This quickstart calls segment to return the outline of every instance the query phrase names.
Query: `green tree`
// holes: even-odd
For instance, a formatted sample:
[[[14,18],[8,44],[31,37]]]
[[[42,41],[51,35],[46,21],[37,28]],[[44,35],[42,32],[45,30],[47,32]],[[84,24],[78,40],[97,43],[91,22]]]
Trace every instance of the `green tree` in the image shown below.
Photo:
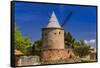
[[[14,41],[15,45],[15,49],[19,50],[26,55],[27,54],[29,53],[27,48],[30,47],[31,43],[30,39],[29,38],[29,37],[22,36],[22,35],[19,29],[15,26],[15,40]]]
[[[80,57],[88,55],[90,53],[89,48],[90,50],[90,46],[84,43],[85,42],[81,40],[79,43],[78,41],[75,47],[74,45],[74,53]]]
[[[41,48],[42,42],[41,38],[40,40],[35,41],[32,47],[32,54],[35,55],[39,55],[39,52]]]
[[[40,50],[42,44],[42,40],[41,39],[36,41],[35,41],[33,45],[33,50]]]
[[[75,41],[75,40],[71,34],[70,32],[64,32],[64,36],[65,46],[69,46],[73,47],[73,45]]]

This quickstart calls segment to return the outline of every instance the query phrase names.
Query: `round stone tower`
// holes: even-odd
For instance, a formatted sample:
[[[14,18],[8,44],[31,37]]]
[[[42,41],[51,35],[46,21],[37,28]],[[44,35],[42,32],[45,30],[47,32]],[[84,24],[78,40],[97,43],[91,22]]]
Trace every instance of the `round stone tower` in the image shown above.
[[[47,27],[43,28],[42,29],[42,37],[43,43],[41,49],[45,50],[46,49],[64,49],[64,31],[62,27],[61,29],[61,27],[58,22],[58,21],[54,12],[53,12],[50,19],[48,24]]]
[[[49,64],[50,63],[51,65],[52,61],[54,64],[55,61],[59,61],[66,60],[74,58],[74,55],[73,50],[69,49],[65,49],[64,46],[64,29],[62,28],[61,27],[59,24],[54,12],[53,12],[50,19],[48,25],[46,26],[48,27],[42,28],[42,48],[41,46],[40,56],[41,64]]]

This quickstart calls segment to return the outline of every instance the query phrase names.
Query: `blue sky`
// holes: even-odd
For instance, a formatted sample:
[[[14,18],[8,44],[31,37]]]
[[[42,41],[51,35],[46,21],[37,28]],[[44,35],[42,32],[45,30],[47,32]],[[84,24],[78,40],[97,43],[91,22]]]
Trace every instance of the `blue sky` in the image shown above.
[[[92,6],[93,7],[85,6],[78,6],[64,5],[48,4],[32,3],[16,2],[15,3],[15,21],[16,25],[20,30],[24,36],[28,36],[27,35],[31,37],[31,41],[34,42],[36,40],[40,39],[41,37],[41,28],[47,27],[45,26],[47,25],[51,15],[54,10],[55,12],[55,13],[58,19],[60,25],[62,24],[66,17],[69,13],[71,10],[73,13],[73,15],[71,17],[64,26],[65,33],[66,32],[70,32],[77,41],[81,40],[85,40],[89,41],[92,40],[96,40],[96,7]]]

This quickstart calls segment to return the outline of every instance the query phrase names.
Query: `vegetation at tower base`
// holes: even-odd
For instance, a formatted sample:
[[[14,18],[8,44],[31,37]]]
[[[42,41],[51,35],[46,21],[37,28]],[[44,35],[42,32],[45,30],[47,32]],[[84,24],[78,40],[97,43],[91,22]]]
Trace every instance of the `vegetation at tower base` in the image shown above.
[[[65,42],[65,46],[73,48],[73,50],[75,54],[76,55],[80,57],[88,55],[90,52],[89,53],[90,46],[86,44],[85,44],[83,40],[78,41],[80,42],[75,41],[75,40],[69,31],[67,34],[65,31],[64,35],[65,37],[64,38]]]
[[[42,40],[41,39],[36,41],[35,41],[33,45],[32,46],[32,54],[35,55],[39,55],[40,49],[42,44]]]
[[[71,34],[70,32],[64,32],[64,36],[65,48],[67,46],[68,47],[72,47],[73,48],[75,40]]]
[[[22,36],[22,34],[19,29],[15,26],[15,31],[14,29],[15,33],[15,36],[14,34],[15,38],[14,42],[15,46],[15,49],[20,50],[22,53],[23,51],[24,56],[25,55],[31,54],[30,53],[28,49],[32,43],[31,42],[29,38],[30,37],[24,36]]]
[[[87,55],[90,54],[89,48],[90,50],[90,46],[85,45],[81,45],[74,48],[74,53],[80,57],[82,58],[82,57]]]

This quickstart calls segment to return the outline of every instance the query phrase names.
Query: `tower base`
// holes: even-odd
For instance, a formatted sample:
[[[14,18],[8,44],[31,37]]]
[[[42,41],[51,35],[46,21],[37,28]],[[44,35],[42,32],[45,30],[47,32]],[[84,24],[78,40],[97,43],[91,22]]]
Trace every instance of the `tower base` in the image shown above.
[[[41,50],[40,57],[42,63],[45,64],[51,64],[49,63],[53,64],[51,63],[56,63],[60,61],[62,62],[66,62],[65,61],[74,59],[76,56],[74,54],[72,49],[50,49],[46,50]]]

